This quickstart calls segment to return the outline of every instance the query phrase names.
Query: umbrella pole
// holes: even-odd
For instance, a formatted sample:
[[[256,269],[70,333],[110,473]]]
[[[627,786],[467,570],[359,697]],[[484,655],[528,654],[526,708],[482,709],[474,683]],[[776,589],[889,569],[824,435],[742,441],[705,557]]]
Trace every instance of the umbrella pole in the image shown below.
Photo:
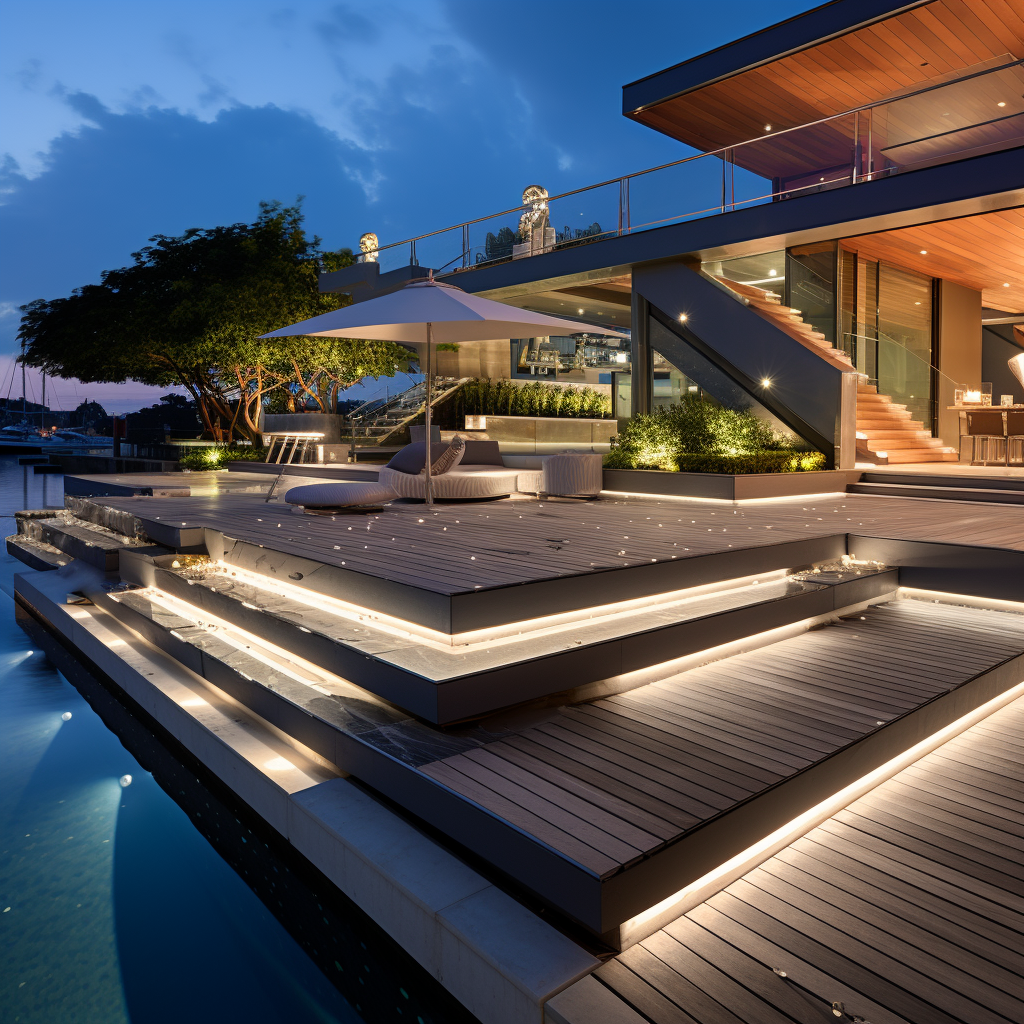
[[[426,389],[425,406],[425,466],[426,470],[425,491],[425,503],[433,506],[432,479],[432,440],[431,436],[432,418],[431,404],[433,376],[431,356],[432,338],[432,323],[426,322],[426,376],[425,385]]]

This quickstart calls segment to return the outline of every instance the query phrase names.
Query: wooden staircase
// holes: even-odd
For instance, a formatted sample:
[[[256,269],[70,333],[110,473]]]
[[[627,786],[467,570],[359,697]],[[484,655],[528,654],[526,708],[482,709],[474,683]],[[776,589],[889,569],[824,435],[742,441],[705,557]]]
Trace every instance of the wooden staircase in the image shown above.
[[[957,450],[943,445],[941,439],[931,436],[922,423],[914,420],[905,406],[894,403],[889,396],[881,393],[862,374],[858,385],[856,425],[858,458],[879,463],[900,464],[931,462],[959,462]],[[846,372],[856,372],[856,368],[845,353],[828,342],[825,336],[804,321],[800,310],[781,305],[781,295],[750,285],[741,284],[717,275],[716,280],[746,300],[750,308],[834,366]]]

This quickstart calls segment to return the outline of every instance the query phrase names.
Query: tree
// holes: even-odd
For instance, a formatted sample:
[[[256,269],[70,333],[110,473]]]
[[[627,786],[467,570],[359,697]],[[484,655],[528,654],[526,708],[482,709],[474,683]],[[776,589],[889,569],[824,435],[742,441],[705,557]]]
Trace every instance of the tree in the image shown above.
[[[391,375],[408,363],[409,350],[392,343],[302,338],[260,340],[261,334],[345,305],[350,298],[318,292],[318,271],[342,268],[352,263],[352,252],[322,253],[319,238],[305,236],[301,207],[262,202],[256,221],[209,229],[192,229],[179,236],[155,235],[127,267],[103,272],[100,284],[78,288],[69,297],[26,304],[19,334],[25,345],[24,361],[55,376],[74,377],[86,382],[122,382],[129,379],[160,386],[182,384],[194,398],[206,433],[220,441],[237,434],[258,439],[258,409],[271,391],[291,385],[314,396],[360,378],[354,374]]]

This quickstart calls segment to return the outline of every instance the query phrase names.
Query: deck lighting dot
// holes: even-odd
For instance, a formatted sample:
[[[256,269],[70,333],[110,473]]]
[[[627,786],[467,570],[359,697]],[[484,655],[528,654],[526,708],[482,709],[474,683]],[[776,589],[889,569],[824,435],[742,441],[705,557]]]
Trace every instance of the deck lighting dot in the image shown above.
[[[66,712],[61,715],[62,721],[69,721],[72,717],[72,713]]]
[[[132,777],[129,773],[124,775],[119,778],[119,784],[122,788],[126,788],[131,785],[132,781]]]

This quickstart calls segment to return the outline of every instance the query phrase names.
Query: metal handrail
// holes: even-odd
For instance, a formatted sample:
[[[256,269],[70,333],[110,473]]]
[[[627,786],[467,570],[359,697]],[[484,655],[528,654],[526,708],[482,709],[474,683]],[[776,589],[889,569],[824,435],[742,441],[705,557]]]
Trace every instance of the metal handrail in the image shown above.
[[[772,138],[831,122],[883,106],[1014,67],[1024,65],[1024,59],[1016,59],[1003,64],[948,81],[925,86],[919,89],[855,107],[837,114],[776,131],[714,150],[699,153],[673,161],[564,192],[547,198],[545,202],[550,203],[582,193],[618,183],[628,193],[629,181],[665,169],[708,157],[725,156],[731,151]],[[473,225],[511,214],[521,213],[525,207],[521,204],[511,208],[461,222],[379,247],[371,252],[376,255],[404,245],[414,245],[418,241],[458,229],[465,229]],[[710,207],[705,213],[720,207]]]

